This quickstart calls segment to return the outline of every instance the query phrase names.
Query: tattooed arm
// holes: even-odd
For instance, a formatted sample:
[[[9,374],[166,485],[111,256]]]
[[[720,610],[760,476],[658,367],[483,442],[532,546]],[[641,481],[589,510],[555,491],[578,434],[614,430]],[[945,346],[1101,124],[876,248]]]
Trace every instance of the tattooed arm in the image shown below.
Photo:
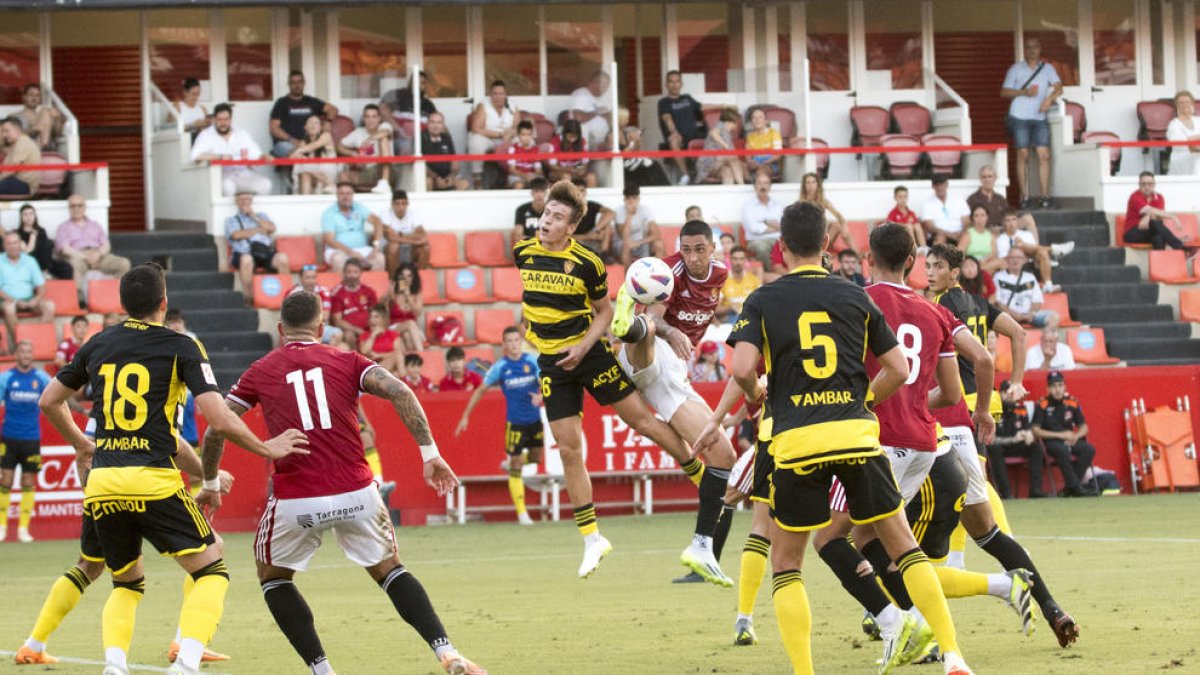
[[[390,401],[399,416],[420,448],[423,459],[423,472],[426,483],[440,495],[445,495],[458,486],[459,482],[453,471],[440,456],[433,438],[427,417],[415,395],[407,385],[382,367],[371,367],[363,377],[362,387],[365,392]]]

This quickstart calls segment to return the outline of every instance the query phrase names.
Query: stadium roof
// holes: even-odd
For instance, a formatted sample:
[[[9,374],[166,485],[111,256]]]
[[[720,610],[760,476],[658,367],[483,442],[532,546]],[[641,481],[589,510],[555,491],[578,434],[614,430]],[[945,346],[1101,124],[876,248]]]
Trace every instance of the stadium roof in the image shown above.
[[[347,2],[332,2],[328,0],[0,0],[0,9],[7,10],[55,11],[72,10],[121,9],[148,9],[209,7],[264,6],[282,5],[292,7],[301,6],[314,8],[380,4],[411,6],[513,4],[627,4],[629,0],[523,0],[351,0]],[[671,0],[676,4],[703,1],[699,0]],[[762,4],[762,0],[748,2],[744,4]]]

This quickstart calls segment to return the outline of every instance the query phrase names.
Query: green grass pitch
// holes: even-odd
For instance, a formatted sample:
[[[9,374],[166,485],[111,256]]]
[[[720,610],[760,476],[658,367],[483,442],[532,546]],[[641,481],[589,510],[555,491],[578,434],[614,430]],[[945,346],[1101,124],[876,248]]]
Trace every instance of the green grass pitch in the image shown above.
[[[574,578],[582,547],[572,523],[415,528],[398,531],[401,556],[426,587],[457,648],[496,675],[548,673],[647,675],[705,673],[781,674],[790,672],[777,632],[767,581],[760,590],[755,618],[760,644],[751,648],[731,645],[737,590],[704,585],[672,585],[668,581],[681,572],[677,555],[690,539],[691,514],[606,518],[601,512],[600,527],[616,548],[590,581]],[[1080,643],[1061,651],[1041,618],[1032,640],[1019,635],[1017,617],[995,598],[970,598],[951,602],[963,651],[978,674],[1029,674],[1200,672],[1200,580],[1195,573],[1200,551],[1200,495],[1008,502],[1008,511],[1017,533],[1051,583],[1055,595],[1082,625]],[[398,616],[376,584],[342,557],[331,536],[298,583],[313,609],[331,662],[340,675],[387,673],[421,675],[440,672],[429,650]],[[14,668],[10,657],[26,636],[50,584],[76,556],[72,541],[0,545],[0,586],[6,611],[0,614],[0,672],[97,673],[101,668],[99,613],[110,585],[105,578],[93,585],[50,642],[50,653],[93,662]],[[233,656],[230,662],[205,667],[206,673],[307,673],[271,619],[255,583],[250,535],[226,536],[226,556],[233,578],[222,623],[212,646]],[[873,673],[880,643],[865,641],[858,627],[861,613],[816,555],[808,552],[804,571],[814,615],[814,656],[818,673]],[[154,556],[147,563],[146,598],[141,604],[130,663],[155,667],[132,672],[162,672],[165,648],[175,632],[182,575],[171,561]],[[735,580],[750,513],[738,512],[724,558],[724,568]],[[992,559],[969,543],[968,568],[994,572]],[[908,666],[901,672],[941,674],[940,666]]]

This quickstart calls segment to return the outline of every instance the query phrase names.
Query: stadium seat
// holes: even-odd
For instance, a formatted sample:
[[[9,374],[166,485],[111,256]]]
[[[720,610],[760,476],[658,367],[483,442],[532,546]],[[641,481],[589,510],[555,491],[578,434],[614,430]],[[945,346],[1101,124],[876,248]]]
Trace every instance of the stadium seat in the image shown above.
[[[465,268],[454,270],[449,270],[444,273],[445,289],[447,301],[465,304],[480,304],[493,302],[493,298],[488,296],[485,283],[485,276],[482,269],[477,268]]]
[[[706,127],[711,129],[720,124],[720,115],[725,106],[702,106],[702,114]],[[740,124],[735,126],[733,137],[738,140],[742,135],[742,125]],[[730,106],[735,108],[736,111],[736,106]]]
[[[855,249],[864,255],[870,248],[869,237],[870,239],[870,229],[867,223],[863,221],[849,221],[847,224],[848,233],[854,244]]]
[[[1048,293],[1044,295],[1043,309],[1056,311],[1060,318],[1059,326],[1063,327],[1073,327],[1081,325],[1080,322],[1072,320],[1070,313],[1067,294],[1062,292]]]
[[[16,327],[16,341],[29,340],[33,346],[33,358],[39,361],[54,360],[57,346],[57,336],[54,322],[19,322]]]
[[[344,137],[353,132],[356,127],[354,120],[348,116],[344,115],[339,115],[332,121],[331,128],[331,133],[335,143],[340,143]]]
[[[1138,140],[1160,141],[1166,139],[1166,129],[1170,122],[1175,116],[1174,104],[1168,100],[1139,101],[1136,106],[1136,111],[1139,124]],[[1157,173],[1163,175],[1168,174],[1169,160],[1172,149],[1168,148],[1156,148],[1159,152],[1159,164]],[[1143,148],[1143,154],[1148,154],[1152,148]]]
[[[431,269],[423,269],[418,271],[421,281],[421,290],[423,303],[427,306],[445,304],[449,301],[440,293],[437,270]]]
[[[1195,213],[1176,213],[1178,221],[1170,219],[1164,220],[1164,224],[1189,248],[1200,247],[1200,224]]]
[[[1112,141],[1119,141],[1120,137],[1114,133],[1106,131],[1092,131],[1082,133],[1080,139],[1082,143],[1098,143]],[[1122,152],[1122,148],[1118,147],[1109,147],[1110,165],[1110,175],[1116,175],[1120,169]]]
[[[453,317],[458,319],[462,326],[464,337],[467,335],[467,324],[465,318],[464,313],[460,311],[425,311],[426,331],[426,336],[428,343],[432,345],[453,346],[465,346],[477,344],[473,341],[468,339],[462,342],[458,342],[448,345],[438,342],[435,338],[433,329],[433,325],[438,317]]]
[[[928,150],[927,155],[932,175],[945,175],[953,177],[960,177],[962,152],[958,150]],[[954,136],[943,134],[931,134],[922,138],[922,144],[929,146],[946,145],[961,145],[961,140]]]
[[[465,362],[469,363],[476,358],[487,363],[489,366],[496,361],[496,350],[491,346],[478,346],[464,349]]]
[[[382,270],[363,271],[361,278],[361,283],[374,289],[380,300],[391,294],[390,280],[386,271]]]
[[[466,232],[464,240],[466,260],[469,264],[487,267],[498,267],[512,265],[507,255],[508,249],[503,232],[499,231],[485,231],[483,232]]]
[[[428,235],[430,246],[430,265],[435,268],[446,268],[465,267],[467,263],[463,262],[459,256],[459,247],[457,235],[449,233],[433,233]]]
[[[1115,218],[1114,238],[1116,246],[1138,249],[1149,249],[1153,246],[1148,243],[1128,243],[1124,241],[1125,224],[1126,220],[1125,214],[1118,214]]]
[[[665,252],[667,256],[672,255],[678,251],[679,238],[681,226],[667,226],[659,225],[658,229],[664,245]]]
[[[553,139],[556,130],[553,122],[547,119],[543,118],[533,120],[535,135],[535,140],[538,144],[549,143]]]
[[[340,273],[328,271],[326,272],[318,272],[316,283],[332,291],[336,287],[341,284],[342,277]]]
[[[492,274],[492,283],[493,295],[497,301],[510,302],[521,302],[523,294],[523,287],[519,271],[515,266],[496,268]]]
[[[430,349],[417,352],[423,360],[422,373],[428,379],[436,386],[445,375],[445,351],[442,349]]]
[[[286,293],[295,284],[289,275],[273,275],[261,274],[254,276],[253,301],[255,308],[276,310],[280,308]]]
[[[67,169],[50,169],[41,171],[38,185],[37,196],[45,198],[54,198],[60,196],[68,174]],[[42,151],[40,164],[68,164],[67,158],[60,153],[48,151]]]
[[[1200,281],[1200,277],[1193,276],[1189,270],[1185,250],[1166,249],[1164,250],[1151,250],[1149,256],[1149,279],[1153,282],[1172,284],[1188,284]]]
[[[928,108],[915,102],[909,101],[900,101],[891,104],[889,111],[890,122],[892,131],[896,133],[921,137],[932,132],[932,117]]]
[[[275,238],[276,252],[287,254],[291,272],[299,272],[306,265],[321,265],[318,259],[315,239],[310,236],[280,236]]]
[[[908,285],[915,290],[921,291],[925,289],[929,286],[929,281],[927,276],[925,267],[926,259],[924,255],[917,255],[914,265],[908,276]]]
[[[850,146],[875,146],[880,144],[882,136],[888,133],[890,124],[890,117],[887,110],[878,106],[853,106],[849,112],[852,129]]]
[[[1012,365],[1011,342],[1007,336],[997,334],[996,351],[994,362],[996,373],[1012,373]]]
[[[82,310],[79,305],[76,283],[72,280],[47,279],[45,285],[45,298],[55,303],[55,316],[72,316],[80,314]]]
[[[624,284],[625,276],[625,269],[624,265],[614,264],[607,266],[607,280],[610,299],[615,300],[620,287]]]
[[[1180,317],[1181,321],[1200,322],[1200,289],[1186,289],[1181,291],[1179,301]]]
[[[102,322],[93,322],[89,321],[88,327],[88,331],[86,335],[85,341],[101,331],[104,327]],[[58,338],[59,341],[66,339],[71,333],[71,324],[68,322],[62,324],[60,334]]]
[[[475,311],[474,316],[476,338],[480,343],[496,345],[502,344],[503,338],[503,332],[507,327],[515,325],[513,309],[481,309]]]
[[[88,281],[88,304],[90,312],[102,314],[113,312],[124,315],[124,310],[120,302],[119,291],[119,279],[100,279]]]
[[[816,169],[819,174],[824,179],[828,177],[830,155],[827,153],[813,153],[816,161]],[[790,148],[805,148],[808,140],[804,137],[796,137],[786,142]],[[828,142],[823,139],[814,137],[812,140],[812,149],[829,147]]]
[[[1105,365],[1119,363],[1120,359],[1108,356],[1103,328],[1082,328],[1075,330],[1067,331],[1067,343],[1071,348],[1076,362],[1092,365]]]
[[[894,178],[901,177],[911,177],[915,175],[916,168],[920,163],[923,154],[918,150],[885,151],[883,172],[886,177]],[[900,134],[889,134],[880,138],[879,144],[886,147],[907,146],[916,146],[921,144],[919,138],[912,136]]]
[[[775,105],[768,104],[761,107],[769,123],[776,125],[784,143],[788,144],[790,140],[796,136],[797,130],[796,117],[794,112],[790,109]]]
[[[1072,120],[1074,142],[1078,143],[1082,142],[1082,134],[1087,131],[1087,121],[1086,110],[1081,104],[1064,99],[1065,109],[1066,113]]]

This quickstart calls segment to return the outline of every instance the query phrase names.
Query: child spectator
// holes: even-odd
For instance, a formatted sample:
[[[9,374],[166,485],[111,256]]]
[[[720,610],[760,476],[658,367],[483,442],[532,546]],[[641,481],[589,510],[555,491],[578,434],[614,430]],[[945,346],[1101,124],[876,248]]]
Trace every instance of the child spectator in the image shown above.
[[[418,351],[424,349],[424,336],[419,326],[419,319],[423,309],[421,278],[415,265],[411,263],[401,263],[393,279],[392,294],[388,301],[389,321],[391,329],[398,333],[404,344],[405,350],[409,352]]]
[[[701,343],[698,355],[690,371],[690,379],[692,383],[707,382],[723,382],[728,378],[724,368],[719,359],[719,347],[716,342],[709,340]]]
[[[779,131],[769,125],[765,112],[761,107],[755,107],[750,111],[749,118],[751,129],[745,136],[745,147],[752,150],[759,149],[783,149],[783,141]],[[752,174],[762,167],[769,170],[773,179],[778,179],[781,174],[781,154],[765,154],[763,155],[754,155],[747,157],[747,170]]]
[[[446,374],[439,385],[439,391],[465,391],[470,392],[482,385],[482,377],[477,373],[466,369],[465,353],[461,347],[454,346],[446,351]]]
[[[71,322],[71,334],[65,338],[58,346],[54,360],[54,364],[61,368],[72,361],[76,353],[86,340],[89,326],[87,315],[76,315]]]
[[[401,379],[418,395],[436,391],[432,382],[426,377],[421,372],[424,362],[420,354],[414,353],[409,353],[404,358],[404,374]]]
[[[550,180],[554,182],[576,178],[583,178],[589,187],[596,187],[596,175],[589,170],[589,159],[562,159],[554,158],[549,161],[549,168]],[[588,142],[583,136],[580,121],[572,119],[564,120],[560,133],[551,140],[554,152],[559,153],[588,152]]]
[[[403,358],[404,352],[403,343],[398,333],[388,328],[388,321],[389,315],[387,305],[379,304],[371,308],[367,330],[363,332],[358,341],[358,351],[365,356],[375,361],[381,366],[394,373],[399,374],[399,365]]]
[[[722,184],[742,184],[746,182],[740,157],[731,155],[704,155],[697,162],[697,183],[704,183],[710,176],[718,176]],[[709,132],[704,143],[703,150],[730,150],[734,148],[734,135],[741,118],[733,107],[725,107],[720,114],[719,122]]]
[[[887,214],[887,222],[897,223],[906,226],[912,233],[915,245],[923,249],[925,245],[925,236],[920,224],[920,220],[916,213],[908,208],[908,189],[904,186],[897,186],[894,190],[895,207]]]
[[[534,130],[532,122],[528,120],[523,120],[518,124],[517,141],[509,147],[508,152],[511,158],[508,162],[508,187],[514,189],[523,189],[533,179],[537,177],[543,177],[543,170],[540,160],[531,159],[523,156],[534,155],[539,151],[534,136]]]

